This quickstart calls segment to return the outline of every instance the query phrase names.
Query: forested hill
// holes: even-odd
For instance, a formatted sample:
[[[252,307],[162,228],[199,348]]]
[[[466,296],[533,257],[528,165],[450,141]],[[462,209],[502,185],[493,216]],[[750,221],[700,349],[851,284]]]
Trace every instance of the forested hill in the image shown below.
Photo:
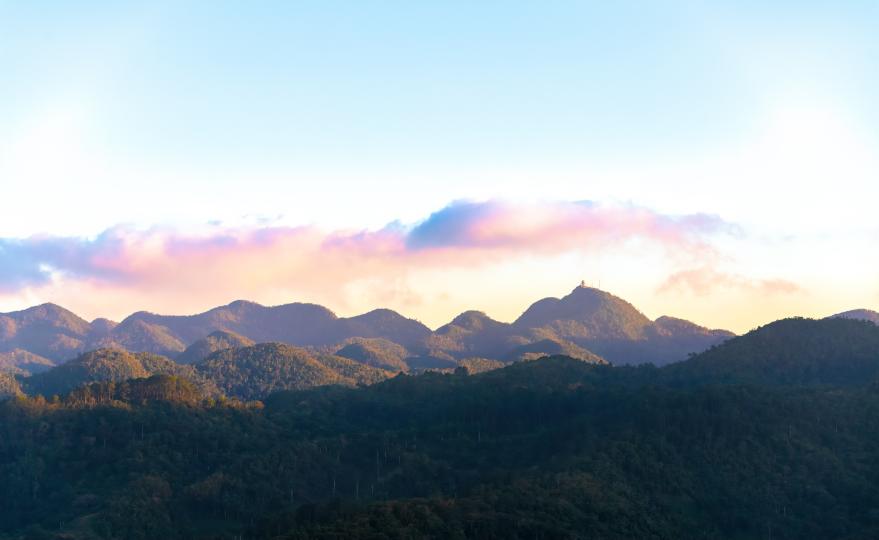
[[[774,322],[721,344],[693,357],[690,361],[668,366],[663,372],[667,378],[677,378],[684,384],[691,384],[697,381],[714,384],[723,382],[783,385],[860,385],[879,377],[879,326],[865,320],[834,318],[819,320],[792,318]]]
[[[828,538],[863,539],[879,537],[879,390],[872,366],[879,364],[875,325],[849,320],[776,322],[672,368],[606,366],[562,357],[541,358],[482,373],[402,375],[362,388],[332,386],[271,394],[263,404],[204,398],[183,380],[165,374],[135,381],[98,383],[52,403],[40,398],[13,398],[0,407],[0,538],[612,538]],[[837,377],[824,366],[835,366],[846,377]],[[781,362],[779,368],[767,371],[764,365]]]

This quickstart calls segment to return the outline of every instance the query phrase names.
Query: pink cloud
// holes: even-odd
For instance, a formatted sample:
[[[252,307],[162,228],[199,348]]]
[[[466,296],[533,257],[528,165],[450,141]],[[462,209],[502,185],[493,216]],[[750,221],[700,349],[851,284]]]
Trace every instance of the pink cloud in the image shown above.
[[[410,271],[422,269],[467,268],[526,255],[550,256],[555,254],[615,249],[633,240],[650,242],[674,254],[699,258],[714,252],[710,240],[714,235],[734,232],[734,228],[713,215],[668,216],[636,206],[607,206],[584,202],[568,203],[514,204],[491,202],[455,202],[410,227],[395,223],[377,231],[323,231],[314,227],[211,228],[205,233],[190,233],[164,228],[141,230],[116,226],[91,239],[64,237],[34,237],[23,239],[0,239],[0,292],[10,293],[50,285],[58,279],[90,291],[109,289],[215,299],[219,291],[235,291],[236,296],[277,291],[335,290],[356,281],[399,282]],[[405,294],[399,287],[385,286],[389,294]]]
[[[685,291],[704,296],[718,289],[736,289],[768,295],[797,293],[803,290],[800,286],[790,281],[776,278],[770,279],[755,279],[732,273],[726,273],[710,267],[702,267],[693,269],[677,272],[668,277],[659,287],[659,292],[676,292]]]

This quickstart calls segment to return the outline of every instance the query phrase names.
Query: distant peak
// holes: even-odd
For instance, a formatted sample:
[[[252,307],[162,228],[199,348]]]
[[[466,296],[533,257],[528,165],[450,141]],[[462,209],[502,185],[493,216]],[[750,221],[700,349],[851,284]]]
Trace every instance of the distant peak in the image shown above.
[[[261,304],[252,301],[240,299],[232,302],[228,304],[228,307],[234,308],[247,307],[262,307]]]
[[[452,322],[455,323],[461,323],[473,320],[484,320],[490,318],[484,312],[476,310],[469,310],[463,312],[454,318]]]
[[[72,314],[71,311],[61,306],[54,303],[48,302],[23,310],[24,313],[31,312],[43,312],[57,314]]]
[[[867,309],[855,309],[833,315],[827,318],[840,318],[862,320],[873,322],[879,324],[879,312]]]
[[[568,296],[614,296],[609,293],[600,289],[582,283],[574,288]]]

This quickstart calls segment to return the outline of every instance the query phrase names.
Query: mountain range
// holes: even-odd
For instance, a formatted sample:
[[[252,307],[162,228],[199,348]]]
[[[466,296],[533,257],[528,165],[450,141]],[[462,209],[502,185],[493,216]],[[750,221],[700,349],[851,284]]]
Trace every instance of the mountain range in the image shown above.
[[[102,318],[90,322],[57,305],[45,304],[20,311],[0,314],[0,370],[17,374],[36,373],[95,349],[115,349],[166,356],[183,364],[193,364],[221,350],[271,342],[307,348],[314,354],[347,358],[382,370],[399,371],[453,368],[464,360],[485,359],[506,363],[559,353],[590,362],[620,365],[651,363],[659,366],[679,361],[735,336],[731,331],[708,329],[688,321],[665,315],[652,321],[630,303],[607,292],[580,285],[563,298],[545,298],[532,304],[512,324],[498,321],[479,311],[466,311],[436,330],[389,309],[378,309],[353,317],[340,317],[320,304],[294,303],[270,307],[247,301],[237,301],[192,316],[160,315],[140,310],[118,323]],[[879,314],[866,310],[856,310],[836,316],[879,321]]]
[[[86,351],[107,348],[158,354],[190,364],[222,348],[273,342],[318,349],[332,353],[345,349],[341,355],[382,368],[407,370],[412,365],[431,367],[450,367],[467,358],[485,358],[507,362],[544,354],[564,354],[590,361],[606,361],[616,364],[667,363],[684,359],[688,353],[697,352],[734,335],[728,331],[707,329],[687,321],[663,316],[653,322],[628,302],[599,289],[580,286],[563,298],[546,298],[533,304],[513,323],[498,322],[480,311],[466,311],[435,331],[390,309],[378,309],[353,317],[339,317],[323,306],[299,302],[269,307],[246,301],[236,301],[196,315],[182,316],[137,312],[118,323],[103,318],[90,322],[57,305],[45,304],[20,311],[0,314],[0,354],[6,354],[5,364],[25,363],[39,372],[39,366],[62,363]],[[21,362],[7,359],[14,350]]]

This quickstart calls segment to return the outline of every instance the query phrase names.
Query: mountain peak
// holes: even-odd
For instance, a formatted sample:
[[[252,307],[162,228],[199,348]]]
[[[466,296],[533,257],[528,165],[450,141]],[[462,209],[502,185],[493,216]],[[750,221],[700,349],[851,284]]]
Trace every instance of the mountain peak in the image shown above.
[[[468,310],[460,314],[453,319],[450,324],[469,330],[479,330],[489,326],[497,326],[502,324],[488,316],[487,314],[481,311],[473,310]]]
[[[234,309],[249,308],[254,308],[265,307],[260,304],[256,302],[251,301],[242,299],[239,299],[229,303],[226,307]]]
[[[533,304],[514,322],[515,326],[526,329],[543,327],[563,321],[572,322],[577,326],[588,326],[593,334],[599,334],[591,337],[601,337],[601,334],[618,337],[625,336],[638,337],[644,327],[649,325],[651,321],[633,306],[624,300],[599,289],[581,284],[563,298],[545,298]],[[587,337],[583,335],[572,335],[569,337]],[[567,330],[579,333],[575,328]]]
[[[867,309],[855,309],[836,314],[827,318],[840,318],[862,320],[869,321],[879,325],[879,312]]]

